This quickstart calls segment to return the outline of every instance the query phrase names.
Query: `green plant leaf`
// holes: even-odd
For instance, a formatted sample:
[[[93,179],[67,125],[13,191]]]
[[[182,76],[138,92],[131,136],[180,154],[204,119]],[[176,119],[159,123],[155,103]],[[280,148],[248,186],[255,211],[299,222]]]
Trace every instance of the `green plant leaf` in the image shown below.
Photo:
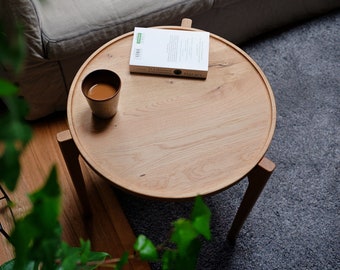
[[[11,96],[7,96],[4,99],[10,111],[0,116],[0,126],[5,128],[0,128],[0,165],[1,169],[0,174],[0,181],[4,183],[11,192],[15,189],[20,172],[20,168],[19,159],[22,152],[32,136],[32,132],[30,126],[23,121],[24,110],[20,107],[23,101]]]
[[[25,269],[24,267],[28,265],[31,260],[38,263],[43,261],[42,269],[53,269],[55,266],[55,261],[57,252],[61,245],[61,228],[58,219],[60,211],[61,203],[60,189],[57,182],[57,177],[56,168],[53,167],[48,178],[44,186],[33,194],[29,196],[33,204],[31,211],[28,215],[16,221],[14,230],[11,235],[11,241],[14,247],[15,247],[16,257],[14,269]]]
[[[0,266],[0,270],[12,270],[14,269],[15,259],[13,259],[9,261]],[[24,269],[21,270],[34,270],[34,264],[35,266],[34,262],[30,262]]]
[[[207,205],[204,202],[201,196],[197,196],[195,200],[195,202],[194,207],[192,211],[191,218],[194,228],[208,240],[212,239],[211,238],[210,225],[211,216],[211,212]]]
[[[57,167],[53,166],[45,184],[42,189],[37,191],[29,196],[30,199],[34,206],[33,210],[32,215],[40,224],[39,225],[40,229],[49,231],[53,231],[55,227],[55,223],[58,222],[58,218],[61,210],[61,197],[60,188],[57,181],[57,173],[56,168]]]
[[[158,253],[156,248],[150,239],[149,239],[144,235],[139,235],[137,238],[135,243],[134,246],[135,251],[139,252],[140,256],[142,260],[153,261],[157,260],[158,258]]]
[[[123,269],[124,266],[128,261],[129,254],[126,252],[124,252],[118,263],[116,265],[114,269],[116,270],[120,270]]]
[[[91,243],[89,240],[85,241],[82,239],[80,239],[80,244],[81,258],[80,256],[81,261],[84,265],[89,262],[96,263],[95,268],[87,268],[90,269],[94,269],[100,264],[108,257],[109,257],[109,254],[104,252],[97,252],[91,251]]]
[[[1,167],[0,177],[1,181],[5,183],[6,187],[11,191],[15,189],[20,173],[20,162],[19,164],[20,151],[18,151],[13,141],[7,141],[4,146],[4,150],[1,156],[0,157],[0,169]]]
[[[87,262],[88,261],[91,250],[91,245],[90,241],[85,241],[82,239],[80,239],[80,262],[83,264]]]
[[[23,32],[23,27],[19,24],[15,22],[11,21],[7,18],[6,14],[1,13],[0,22],[0,63],[10,69],[15,73],[19,73],[22,67],[23,63],[26,53],[26,45]]]
[[[162,270],[169,270],[174,269],[174,263],[176,260],[177,255],[178,257],[178,252],[175,250],[167,250],[163,253],[162,260]]]
[[[196,239],[193,239],[187,248],[186,253],[184,256],[179,256],[178,261],[177,259],[176,265],[178,266],[177,269],[181,269],[182,266],[184,266],[184,269],[193,270],[195,270],[196,269],[197,261],[201,247],[201,243],[199,238],[194,238]]]
[[[181,269],[190,270],[195,270],[197,265],[197,260],[198,256],[201,246],[200,242],[198,238],[195,238],[188,244],[184,253],[180,254],[178,250],[167,250],[163,253],[162,260],[162,270],[183,270]]]
[[[14,259],[12,260],[11,260],[7,262],[6,262],[0,266],[0,270],[13,270],[14,263],[15,263]]]
[[[27,114],[29,110],[27,103],[25,100],[16,95],[7,95],[9,96],[4,96],[1,98],[6,108],[6,113],[2,115],[1,116],[1,124],[12,125],[13,121],[14,122],[16,126],[18,122],[27,129],[31,127],[25,122],[25,117]],[[15,138],[16,138],[21,135],[16,133],[13,134],[15,134]]]
[[[87,258],[87,263],[89,262],[96,263],[96,266],[93,268],[88,268],[91,269],[96,269],[98,265],[102,264],[107,257],[111,257],[110,256],[108,253],[104,252],[100,252],[90,251]]]
[[[15,95],[18,91],[18,87],[16,86],[12,83],[7,80],[0,78],[0,97],[2,96]]]
[[[23,150],[24,147],[32,137],[32,132],[30,126],[27,124],[22,122],[15,119],[6,119],[2,118],[0,121],[1,126],[6,126],[6,129],[1,129],[0,132],[0,139],[3,141],[11,141],[16,143],[16,146],[18,150]]]
[[[196,269],[197,260],[201,246],[199,236],[202,235],[207,239],[211,239],[210,230],[210,220],[211,214],[209,208],[204,203],[201,197],[197,195],[191,215],[191,219],[190,220],[182,218],[173,223],[174,228],[171,237],[171,241],[176,244],[177,249],[173,250],[166,250],[162,257],[162,262],[163,270],[168,270],[181,269],[192,270]]]
[[[174,228],[173,232],[171,236],[171,241],[177,244],[178,251],[180,255],[185,255],[188,247],[189,247],[192,241],[199,235],[195,228],[193,226],[192,222],[189,220],[182,218],[181,218],[174,222]]]
[[[70,247],[67,243],[63,242],[59,251],[58,252],[58,261],[60,261],[61,269],[64,270],[77,270],[75,269],[84,270],[90,270],[95,269],[110,255],[104,252],[95,252],[91,251],[91,246],[90,241],[85,241],[80,238],[80,247]]]
[[[65,270],[71,270],[75,269],[79,260],[79,256],[78,253],[80,248],[77,249],[75,248],[70,247],[67,243],[63,242],[58,252],[57,258],[59,258],[61,267],[60,268],[60,269]]]

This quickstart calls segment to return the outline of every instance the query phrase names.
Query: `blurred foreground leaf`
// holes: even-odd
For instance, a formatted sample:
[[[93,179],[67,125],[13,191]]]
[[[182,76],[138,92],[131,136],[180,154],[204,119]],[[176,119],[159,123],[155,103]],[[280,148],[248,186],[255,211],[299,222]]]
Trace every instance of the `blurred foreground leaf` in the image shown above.
[[[14,265],[14,261],[15,263],[14,259],[12,260],[7,262],[0,266],[0,270],[12,270]]]
[[[0,62],[2,65],[10,69],[15,73],[18,74],[22,68],[24,59],[26,55],[26,45],[23,32],[23,27],[19,24],[9,20],[6,15],[8,15],[0,11]]]
[[[134,247],[135,251],[139,252],[140,256],[142,260],[153,261],[157,260],[158,258],[158,253],[156,248],[150,239],[149,239],[144,235],[139,235],[134,245]]]
[[[56,168],[53,167],[45,185],[41,189],[29,196],[33,205],[30,213],[15,223],[15,228],[11,235],[11,241],[15,249],[16,257],[14,269],[25,269],[31,260],[39,264],[42,262],[41,269],[54,269],[57,251],[61,245],[61,228],[58,219],[61,208],[61,198],[60,189],[57,182],[57,177]]]
[[[14,269],[15,259],[13,259],[9,261],[0,266],[0,270],[12,270]],[[24,267],[25,268],[21,270],[35,270],[34,268],[34,264],[33,262],[29,262],[31,263],[28,263],[28,265]]]
[[[110,255],[104,252],[95,252],[91,251],[91,246],[90,241],[85,241],[81,239],[80,242],[80,247],[71,247],[66,243],[62,243],[61,248],[58,255],[58,261],[60,261],[60,269],[65,270],[89,270],[96,269],[99,265],[103,263],[105,259]]]
[[[211,214],[210,210],[207,205],[203,202],[202,196],[198,196],[195,201],[195,204],[192,212],[191,217],[192,222],[195,229],[208,240],[212,239],[211,238],[210,226]]]
[[[190,219],[181,218],[173,222],[173,229],[170,240],[175,246],[173,247],[167,247],[161,246],[164,251],[162,255],[162,270],[192,270],[196,269],[197,261],[201,247],[201,236],[208,240],[211,238],[210,227],[211,212],[200,196],[196,196],[195,202]]]
[[[3,182],[11,192],[15,189],[20,173],[20,166],[19,159],[21,154],[32,137],[32,132],[31,128],[23,119],[27,112],[27,107],[24,101],[15,96],[6,96],[2,99],[9,110],[0,115],[0,139],[0,182]]]
[[[191,219],[187,219],[181,218],[173,223],[173,231],[170,240],[176,245],[176,249],[167,249],[162,256],[162,262],[163,270],[182,270],[180,269],[192,270],[196,269],[197,261],[201,245],[200,236],[204,237],[209,241],[211,237],[210,228],[210,223],[211,213],[201,197],[197,195],[191,215]]]
[[[114,269],[116,270],[120,270],[123,269],[124,266],[128,261],[129,254],[126,252],[124,252],[124,253],[117,264],[116,265]]]
[[[7,80],[0,78],[0,97],[6,96],[13,95],[17,94],[18,90],[18,87],[17,87],[13,84]]]

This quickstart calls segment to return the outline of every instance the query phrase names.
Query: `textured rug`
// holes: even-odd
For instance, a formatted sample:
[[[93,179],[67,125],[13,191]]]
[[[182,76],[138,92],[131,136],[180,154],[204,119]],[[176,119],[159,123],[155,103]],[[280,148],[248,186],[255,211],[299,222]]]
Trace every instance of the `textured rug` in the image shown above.
[[[277,111],[277,125],[274,137],[267,156],[276,163],[277,167],[242,229],[235,244],[231,245],[226,240],[226,236],[248,182],[244,181],[221,193],[204,199],[212,211],[212,241],[203,244],[197,269],[340,269],[339,253],[340,247],[339,191],[340,169],[340,13],[333,13],[328,15],[242,45],[240,45],[262,68],[271,85],[276,99]],[[136,234],[144,233],[156,243],[161,242],[168,234],[171,222],[180,217],[188,217],[192,206],[192,202],[167,202],[142,199],[119,192],[121,203]],[[160,265],[153,265],[153,269],[158,269]]]

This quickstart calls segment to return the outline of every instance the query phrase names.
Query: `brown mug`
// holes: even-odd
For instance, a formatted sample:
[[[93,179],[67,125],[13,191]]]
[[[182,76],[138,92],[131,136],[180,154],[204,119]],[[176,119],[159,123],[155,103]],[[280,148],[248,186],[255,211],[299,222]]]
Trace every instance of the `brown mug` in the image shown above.
[[[94,115],[100,118],[107,119],[112,117],[116,114],[118,105],[121,83],[120,77],[114,72],[110,70],[100,69],[102,70],[96,70],[88,74],[84,79],[82,83],[82,89],[83,93],[86,98],[89,105]]]

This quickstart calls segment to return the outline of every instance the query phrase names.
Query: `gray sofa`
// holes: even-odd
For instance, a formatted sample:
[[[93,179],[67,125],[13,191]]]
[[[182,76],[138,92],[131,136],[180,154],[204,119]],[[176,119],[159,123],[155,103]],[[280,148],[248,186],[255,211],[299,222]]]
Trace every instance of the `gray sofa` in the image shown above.
[[[320,15],[340,7],[340,1],[336,0],[187,0],[96,0],[0,0],[2,11],[13,20],[18,20],[24,25],[28,52],[25,67],[20,77],[14,80],[20,87],[20,95],[24,97],[28,103],[30,108],[28,119],[37,119],[66,108],[67,94],[73,78],[83,61],[96,49],[111,39],[127,32],[132,31],[135,26],[179,25],[182,18],[191,18],[193,22],[193,27],[205,30],[219,35],[237,44],[261,34],[302,20]],[[3,66],[0,71],[4,76],[9,76],[9,72]]]

